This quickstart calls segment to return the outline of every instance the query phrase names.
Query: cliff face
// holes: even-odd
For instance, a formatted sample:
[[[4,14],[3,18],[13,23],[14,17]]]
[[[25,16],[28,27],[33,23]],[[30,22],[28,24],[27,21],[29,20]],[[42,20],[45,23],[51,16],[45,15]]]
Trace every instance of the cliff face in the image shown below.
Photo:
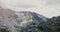
[[[6,9],[0,8],[0,27],[5,26],[3,27],[8,27],[12,32],[16,32],[15,29],[14,25],[16,24],[17,18],[15,12],[9,9]]]

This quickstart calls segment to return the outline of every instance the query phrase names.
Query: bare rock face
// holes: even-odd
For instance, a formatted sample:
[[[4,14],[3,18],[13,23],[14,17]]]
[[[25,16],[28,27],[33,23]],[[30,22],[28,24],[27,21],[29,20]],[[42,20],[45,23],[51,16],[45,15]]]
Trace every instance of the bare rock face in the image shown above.
[[[9,9],[4,9],[0,7],[0,27],[5,26],[3,27],[8,27],[12,32],[16,32],[15,29],[14,25],[15,25],[17,21],[17,17],[14,11],[13,11]]]
[[[47,17],[44,16],[34,12],[24,11],[19,11],[21,12],[17,12],[20,22],[20,25],[25,27],[26,26],[33,22],[37,24],[37,25],[42,22],[47,21]],[[18,23],[19,23],[19,22],[18,21]]]

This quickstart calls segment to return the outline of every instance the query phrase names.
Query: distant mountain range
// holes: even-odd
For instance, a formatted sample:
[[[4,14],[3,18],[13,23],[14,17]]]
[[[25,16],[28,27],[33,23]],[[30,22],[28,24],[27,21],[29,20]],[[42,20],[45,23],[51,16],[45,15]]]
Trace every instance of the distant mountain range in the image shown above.
[[[7,27],[9,30],[11,30],[11,32],[18,32],[16,30],[19,30],[20,31],[21,29],[19,30],[19,28],[24,27],[25,29],[26,27],[30,27],[31,26],[32,27],[32,26],[38,26],[39,25],[39,23],[46,22],[49,19],[46,17],[42,15],[38,14],[34,12],[29,12],[29,11],[20,11],[20,12],[18,12],[17,13],[14,11],[9,9],[5,9],[0,7],[0,28],[4,28],[5,27],[6,28]],[[32,23],[35,23],[32,25]],[[17,29],[18,28],[18,29]]]

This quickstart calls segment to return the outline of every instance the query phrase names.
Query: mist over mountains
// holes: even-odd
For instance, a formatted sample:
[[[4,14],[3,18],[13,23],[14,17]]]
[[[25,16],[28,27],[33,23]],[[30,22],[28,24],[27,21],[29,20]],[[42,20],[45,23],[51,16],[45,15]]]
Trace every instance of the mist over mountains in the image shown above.
[[[15,11],[30,11],[38,13],[44,15],[46,17],[52,18],[50,17],[55,16],[56,16],[60,15],[60,0],[1,0],[0,3],[0,4],[2,7],[11,9]]]

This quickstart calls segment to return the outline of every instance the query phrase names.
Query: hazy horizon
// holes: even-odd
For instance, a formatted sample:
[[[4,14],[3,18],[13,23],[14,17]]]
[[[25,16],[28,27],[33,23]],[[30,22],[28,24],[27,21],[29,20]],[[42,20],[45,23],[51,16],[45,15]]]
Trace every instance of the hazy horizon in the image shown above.
[[[8,8],[13,10],[17,12],[20,11],[29,11],[38,13],[47,17],[58,16],[60,15],[60,0],[0,0],[0,6],[2,6],[4,8]]]

